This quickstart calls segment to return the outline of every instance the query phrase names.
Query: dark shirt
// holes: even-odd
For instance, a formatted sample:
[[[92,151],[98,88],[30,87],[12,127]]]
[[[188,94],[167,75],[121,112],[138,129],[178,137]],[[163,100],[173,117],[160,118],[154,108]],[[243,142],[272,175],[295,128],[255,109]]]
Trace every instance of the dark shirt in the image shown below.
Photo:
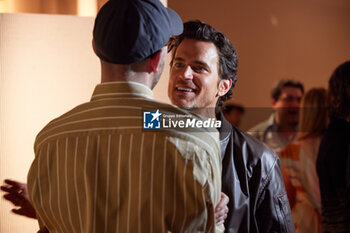
[[[319,178],[321,196],[322,212],[322,218],[323,228],[325,232],[350,232],[350,147],[350,123],[342,119],[336,118],[332,118],[330,124],[323,137],[320,145],[317,163],[317,171]]]

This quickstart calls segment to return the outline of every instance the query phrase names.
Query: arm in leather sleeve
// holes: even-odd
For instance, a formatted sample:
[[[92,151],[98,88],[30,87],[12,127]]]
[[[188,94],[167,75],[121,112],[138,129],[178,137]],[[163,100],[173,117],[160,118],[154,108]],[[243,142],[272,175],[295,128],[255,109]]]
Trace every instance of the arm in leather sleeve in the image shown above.
[[[273,232],[294,233],[295,230],[290,207],[282,176],[278,157],[276,158],[270,171],[264,181],[260,191],[258,197],[256,212],[255,216],[254,216],[259,232]]]

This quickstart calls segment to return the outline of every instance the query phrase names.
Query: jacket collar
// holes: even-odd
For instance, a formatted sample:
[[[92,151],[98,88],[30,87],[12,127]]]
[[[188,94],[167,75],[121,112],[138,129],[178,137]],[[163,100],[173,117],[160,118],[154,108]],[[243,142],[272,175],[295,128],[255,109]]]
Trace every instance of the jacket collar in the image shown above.
[[[216,116],[217,120],[221,120],[221,127],[222,128],[218,129],[220,134],[220,141],[222,141],[224,140],[231,135],[232,127],[232,126],[225,118],[222,112],[220,110],[220,112],[216,114]]]

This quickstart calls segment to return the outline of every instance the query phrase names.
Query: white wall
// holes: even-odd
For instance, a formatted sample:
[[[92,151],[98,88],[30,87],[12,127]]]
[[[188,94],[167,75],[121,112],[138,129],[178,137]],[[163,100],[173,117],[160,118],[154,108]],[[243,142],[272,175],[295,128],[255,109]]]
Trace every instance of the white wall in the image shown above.
[[[36,135],[43,126],[51,120],[78,104],[89,100],[94,87],[99,81],[100,74],[98,58],[94,56],[91,46],[93,19],[88,17],[23,14],[0,14],[0,145],[0,182],[5,178],[11,178],[26,182],[26,174],[34,157],[33,150],[33,144]],[[36,221],[17,216],[9,212],[12,206],[0,198],[0,233],[35,232],[38,228]]]

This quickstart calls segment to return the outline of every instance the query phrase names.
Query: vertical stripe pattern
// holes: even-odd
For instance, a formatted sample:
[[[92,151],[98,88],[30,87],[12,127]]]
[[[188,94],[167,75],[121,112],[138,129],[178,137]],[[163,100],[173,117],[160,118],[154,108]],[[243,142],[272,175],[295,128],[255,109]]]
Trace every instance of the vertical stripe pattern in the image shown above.
[[[153,101],[150,90],[141,84],[120,82],[98,85],[90,102],[81,105],[49,123],[38,135],[34,146],[36,157],[28,174],[28,187],[31,200],[38,214],[40,224],[48,227],[50,231],[62,233],[71,232],[75,233],[112,232],[122,233],[131,232],[214,232],[214,211],[220,192],[220,162],[218,141],[213,140],[214,136],[202,129],[200,133],[196,132],[180,132],[173,130],[148,131],[142,129],[142,105],[156,109],[169,108],[176,113],[186,113],[179,109]]]

